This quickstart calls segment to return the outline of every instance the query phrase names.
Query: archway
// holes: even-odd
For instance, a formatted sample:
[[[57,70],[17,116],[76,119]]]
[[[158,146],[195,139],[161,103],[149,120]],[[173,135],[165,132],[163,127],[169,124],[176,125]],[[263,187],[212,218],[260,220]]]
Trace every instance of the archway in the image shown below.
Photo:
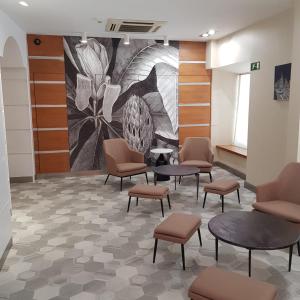
[[[31,118],[31,110],[29,96],[29,89],[27,69],[23,62],[22,56],[18,45],[14,38],[9,37],[5,44],[3,56],[0,60],[3,103],[4,109],[8,160],[9,172],[10,178],[12,182],[19,181],[32,181],[34,177],[33,144]]]

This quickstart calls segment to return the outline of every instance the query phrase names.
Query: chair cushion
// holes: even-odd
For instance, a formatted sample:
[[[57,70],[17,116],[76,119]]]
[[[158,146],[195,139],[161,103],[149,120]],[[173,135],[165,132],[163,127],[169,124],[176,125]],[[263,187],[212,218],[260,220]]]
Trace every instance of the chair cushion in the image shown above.
[[[215,267],[209,267],[199,274],[192,284],[189,290],[189,297],[192,299],[201,299],[206,298],[216,300],[271,300],[275,299],[277,291],[273,285],[250,278],[236,273],[226,272]],[[201,298],[197,298],[198,294]]]
[[[120,173],[122,173],[134,171],[145,168],[146,166],[146,164],[142,163],[119,163],[118,165],[117,163],[117,168]]]
[[[300,205],[291,202],[276,200],[272,201],[260,202],[253,203],[253,207],[257,210],[277,216],[285,219],[292,222],[300,223]]]
[[[193,215],[186,214],[180,213],[174,213],[165,220],[155,228],[154,235],[155,238],[163,239],[168,240],[174,242],[184,242],[191,237],[191,236],[199,227],[201,223],[201,218],[197,216]]]
[[[138,184],[133,187],[129,189],[128,193],[129,197],[131,195],[151,196],[156,197],[160,197],[169,193],[169,189],[168,187],[160,186],[148,185],[142,184]]]
[[[204,187],[204,191],[208,191],[208,192],[212,190],[215,191],[225,192],[240,188],[240,186],[238,182],[234,180],[217,180],[213,182],[205,185]]]
[[[202,168],[210,168],[208,169],[212,168],[212,164],[206,161],[198,160],[186,160],[181,163],[181,165],[193,166],[198,167],[201,169]]]

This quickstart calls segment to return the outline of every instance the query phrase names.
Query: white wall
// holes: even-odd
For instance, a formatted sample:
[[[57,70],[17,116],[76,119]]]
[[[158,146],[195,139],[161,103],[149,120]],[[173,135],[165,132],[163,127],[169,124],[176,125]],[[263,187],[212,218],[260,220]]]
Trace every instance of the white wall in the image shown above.
[[[4,103],[2,90],[1,71],[0,72],[0,196],[0,239],[0,258],[3,254],[5,249],[6,248],[11,237],[11,218],[10,214],[11,206],[11,201],[9,179],[8,161],[6,141],[5,119],[4,112]],[[21,62],[26,69],[26,73],[28,74],[27,65],[27,56],[26,33],[13,22],[7,15],[0,11],[0,65],[6,65],[7,62]],[[11,51],[9,60],[5,60],[3,57],[4,52],[8,39],[10,44],[15,42],[19,51],[14,52],[14,50]],[[17,57],[12,57],[20,51],[20,59]]]
[[[27,73],[25,68],[1,68],[2,72],[2,83],[4,104],[6,131],[6,135],[8,148],[9,168],[9,173],[11,178],[18,177],[34,177],[34,170],[32,136],[31,122],[29,117],[30,109],[28,91]]]
[[[274,68],[277,65],[283,64],[291,62],[292,53],[291,53],[293,33],[293,12],[290,10],[240,31],[234,34],[213,43],[210,48],[211,50],[209,65],[214,68],[238,63],[260,61],[262,70],[251,73],[251,84],[249,118],[248,149],[247,166],[246,174],[248,182],[255,185],[268,181],[275,177],[286,163],[286,142],[287,124],[289,108],[289,102],[278,102],[273,100]]]

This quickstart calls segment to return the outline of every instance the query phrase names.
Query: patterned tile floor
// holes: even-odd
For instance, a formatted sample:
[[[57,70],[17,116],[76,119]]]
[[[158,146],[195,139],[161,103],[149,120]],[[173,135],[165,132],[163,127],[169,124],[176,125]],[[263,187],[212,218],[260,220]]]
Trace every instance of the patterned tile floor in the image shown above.
[[[175,192],[173,181],[162,183],[170,186],[172,191],[171,196],[172,208],[170,212],[165,204],[166,216],[177,210],[202,216],[203,224],[201,229],[204,248],[199,248],[199,242],[196,234],[186,245],[186,271],[182,271],[180,247],[166,242],[159,242],[156,264],[152,265],[152,251],[154,242],[152,236],[154,227],[162,220],[159,202],[148,200],[141,200],[138,207],[132,205],[130,212],[126,214],[127,202],[127,189],[137,182],[144,182],[144,176],[133,177],[132,181],[124,180],[124,191],[119,193],[119,179],[111,178],[106,186],[103,185],[105,177],[100,175],[90,177],[76,177],[43,179],[31,184],[12,184],[13,220],[13,237],[14,243],[0,276],[0,299],[23,300],[31,299],[40,300],[52,299],[59,300],[92,300],[96,299],[129,300],[171,300],[187,299],[187,290],[195,276],[207,266],[215,265],[214,254],[214,240],[207,228],[207,221],[220,212],[219,197],[212,195],[208,196],[206,208],[202,209],[203,192],[200,196],[200,201],[196,203],[194,177],[185,178]],[[253,277],[270,282],[278,286],[280,290],[278,299],[300,299],[300,259],[295,253],[291,273],[287,273],[288,253],[284,250],[267,252],[256,250],[253,254]],[[218,266],[224,269],[247,274],[247,252],[243,249],[220,243]],[[242,206],[238,204],[235,193],[226,197],[225,211],[234,210],[250,210],[255,195],[242,187],[241,192]],[[236,178],[220,168],[215,168],[213,174],[214,178]],[[201,178],[201,186],[208,179],[204,174]]]

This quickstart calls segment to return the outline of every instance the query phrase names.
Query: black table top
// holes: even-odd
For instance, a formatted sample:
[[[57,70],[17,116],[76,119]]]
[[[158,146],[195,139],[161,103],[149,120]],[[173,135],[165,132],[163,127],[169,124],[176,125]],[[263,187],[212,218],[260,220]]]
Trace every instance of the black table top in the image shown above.
[[[162,165],[160,166],[154,167],[152,168],[154,172],[160,175],[173,176],[184,176],[196,174],[200,172],[200,169],[196,167],[191,166],[175,165]]]
[[[249,249],[270,250],[286,248],[296,243],[300,238],[300,230],[299,226],[278,217],[256,211],[249,212],[237,211],[235,212],[229,212],[218,215],[210,220],[208,224],[208,227],[211,233],[218,239],[233,245]]]

